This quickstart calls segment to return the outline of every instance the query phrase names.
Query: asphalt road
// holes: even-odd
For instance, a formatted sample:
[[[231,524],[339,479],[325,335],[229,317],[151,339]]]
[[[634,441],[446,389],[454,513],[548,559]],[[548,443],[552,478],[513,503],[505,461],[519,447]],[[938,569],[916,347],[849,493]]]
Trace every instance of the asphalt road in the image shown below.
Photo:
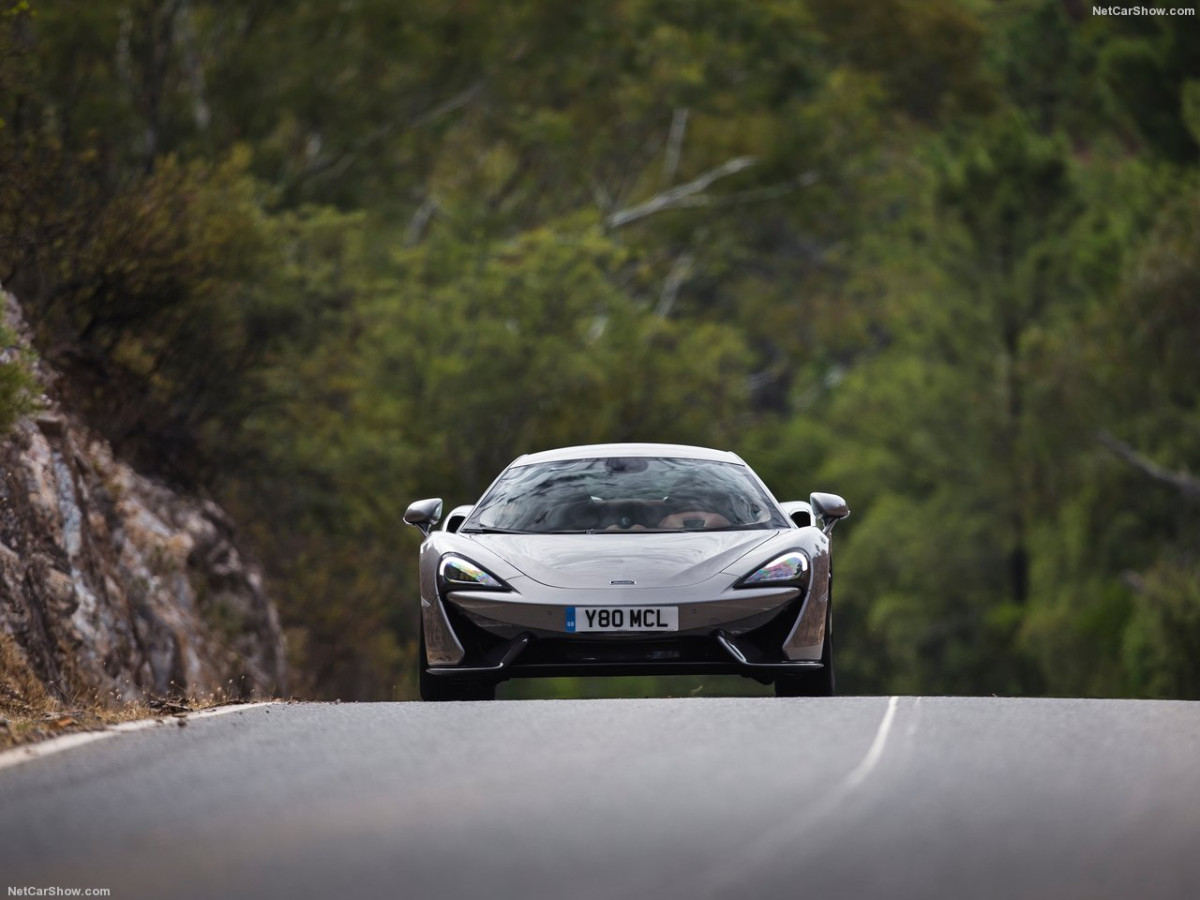
[[[114,898],[392,897],[397,898],[932,898],[1200,898],[1200,704],[1176,702],[871,697],[867,698],[530,701],[463,704],[283,704],[131,733],[0,770],[0,897],[11,887],[107,887]]]

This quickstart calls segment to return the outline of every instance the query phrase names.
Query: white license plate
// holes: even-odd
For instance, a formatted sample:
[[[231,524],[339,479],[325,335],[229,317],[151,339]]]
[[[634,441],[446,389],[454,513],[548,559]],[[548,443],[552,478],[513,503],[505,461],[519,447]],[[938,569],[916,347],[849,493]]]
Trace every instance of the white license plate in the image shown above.
[[[567,607],[566,612],[566,629],[567,633],[588,632],[657,632],[678,630],[678,607],[648,607],[624,606],[620,607]]]

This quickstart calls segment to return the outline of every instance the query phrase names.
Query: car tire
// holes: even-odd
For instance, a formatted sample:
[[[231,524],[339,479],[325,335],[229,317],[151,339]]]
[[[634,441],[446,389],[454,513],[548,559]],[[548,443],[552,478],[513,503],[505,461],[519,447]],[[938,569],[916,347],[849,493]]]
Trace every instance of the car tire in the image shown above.
[[[419,693],[422,701],[436,702],[486,701],[495,699],[496,684],[490,680],[480,679],[470,679],[448,676],[429,675],[423,621],[419,631]]]
[[[777,697],[823,697],[834,696],[835,690],[832,632],[832,619],[831,615],[832,597],[830,593],[830,601],[827,607],[825,635],[821,657],[822,669],[777,677],[775,681],[775,692]]]

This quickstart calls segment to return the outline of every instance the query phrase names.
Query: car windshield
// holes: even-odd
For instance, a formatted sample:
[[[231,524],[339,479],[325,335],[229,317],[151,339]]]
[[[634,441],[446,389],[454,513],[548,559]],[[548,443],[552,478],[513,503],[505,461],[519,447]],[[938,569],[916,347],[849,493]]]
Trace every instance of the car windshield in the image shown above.
[[[655,457],[607,457],[556,461],[508,468],[480,501],[460,530],[466,532],[573,533],[632,532],[675,532],[728,529],[771,529],[788,527],[780,512],[744,465],[703,459]]]

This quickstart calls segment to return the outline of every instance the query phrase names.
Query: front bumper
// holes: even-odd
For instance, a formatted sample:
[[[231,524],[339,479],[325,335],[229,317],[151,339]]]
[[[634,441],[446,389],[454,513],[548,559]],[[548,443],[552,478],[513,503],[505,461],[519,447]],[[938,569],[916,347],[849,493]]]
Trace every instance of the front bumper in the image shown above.
[[[445,627],[462,649],[460,661],[453,665],[430,665],[426,671],[434,676],[480,678],[501,681],[514,677],[538,677],[626,675],[737,674],[768,682],[779,675],[822,668],[818,659],[788,659],[783,648],[804,617],[810,597],[800,596],[796,589],[784,593],[784,603],[723,626],[699,626],[686,628],[681,607],[681,630],[676,633],[569,635],[541,628],[506,625],[483,619],[474,611],[453,602],[438,605]],[[539,625],[540,609],[531,622]]]

